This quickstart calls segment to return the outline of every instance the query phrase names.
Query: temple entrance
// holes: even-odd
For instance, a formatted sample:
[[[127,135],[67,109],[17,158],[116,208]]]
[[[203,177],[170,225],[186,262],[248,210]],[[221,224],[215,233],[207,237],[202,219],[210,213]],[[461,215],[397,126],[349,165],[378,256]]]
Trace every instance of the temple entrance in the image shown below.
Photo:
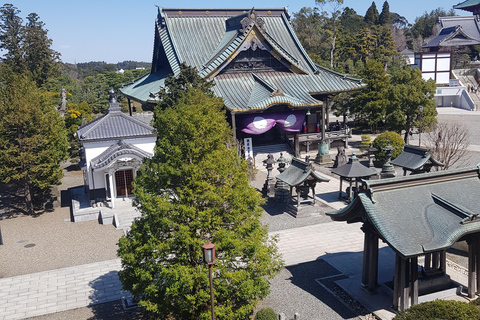
[[[115,172],[116,196],[127,196],[132,193],[133,171],[133,169],[128,169],[126,170],[119,170]]]

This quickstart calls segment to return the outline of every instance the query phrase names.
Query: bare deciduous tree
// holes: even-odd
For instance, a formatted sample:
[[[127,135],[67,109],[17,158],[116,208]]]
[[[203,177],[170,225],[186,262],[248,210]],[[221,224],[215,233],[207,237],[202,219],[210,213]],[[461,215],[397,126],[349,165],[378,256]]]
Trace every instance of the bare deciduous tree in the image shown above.
[[[441,123],[426,134],[425,144],[432,152],[435,159],[445,164],[445,167],[437,167],[441,170],[446,170],[453,167],[455,164],[455,167],[466,165],[469,159],[468,151],[467,148],[469,144],[469,139],[470,133],[467,127],[454,123]]]

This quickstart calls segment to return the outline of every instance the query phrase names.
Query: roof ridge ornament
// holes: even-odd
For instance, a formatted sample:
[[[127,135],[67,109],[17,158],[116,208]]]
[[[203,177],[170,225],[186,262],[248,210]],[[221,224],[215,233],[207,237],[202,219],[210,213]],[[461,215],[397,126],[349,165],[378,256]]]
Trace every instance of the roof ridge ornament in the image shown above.
[[[121,112],[121,108],[115,96],[115,92],[113,88],[112,87],[109,91],[109,102],[108,113],[117,112]]]
[[[242,29],[239,32],[244,33],[248,31],[249,27],[252,23],[255,23],[261,32],[266,32],[265,25],[265,23],[262,18],[258,17],[254,7],[247,13],[246,17],[241,20]]]

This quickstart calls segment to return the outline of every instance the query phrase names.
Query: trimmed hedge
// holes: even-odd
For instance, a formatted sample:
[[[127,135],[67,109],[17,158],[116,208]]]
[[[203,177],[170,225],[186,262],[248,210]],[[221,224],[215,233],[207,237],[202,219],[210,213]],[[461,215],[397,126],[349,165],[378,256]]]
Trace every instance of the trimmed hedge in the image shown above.
[[[254,319],[257,320],[277,320],[277,315],[273,309],[269,308],[263,308],[257,312]]]
[[[398,314],[393,320],[418,320],[422,319],[455,320],[476,320],[480,319],[480,311],[475,304],[458,301],[439,300],[422,303],[411,307],[405,311]]]
[[[384,132],[375,138],[372,146],[378,149],[375,153],[376,160],[383,162],[385,161],[385,153],[383,149],[387,144],[390,140],[390,145],[395,148],[392,151],[392,160],[396,158],[402,152],[404,144],[404,140],[398,133],[392,132]]]

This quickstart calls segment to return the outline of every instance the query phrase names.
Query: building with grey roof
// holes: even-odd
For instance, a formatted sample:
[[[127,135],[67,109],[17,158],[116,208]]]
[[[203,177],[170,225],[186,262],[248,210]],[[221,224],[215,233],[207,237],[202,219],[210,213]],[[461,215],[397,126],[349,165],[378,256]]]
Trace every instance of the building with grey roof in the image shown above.
[[[123,113],[111,89],[109,107],[107,113],[79,127],[77,131],[77,136],[84,149],[84,160],[82,164],[82,170],[84,170],[87,190],[91,203],[107,201],[114,207],[116,197],[128,197],[132,192],[132,183],[137,171],[143,163],[143,159],[153,157],[156,135],[153,127],[146,122]]]

